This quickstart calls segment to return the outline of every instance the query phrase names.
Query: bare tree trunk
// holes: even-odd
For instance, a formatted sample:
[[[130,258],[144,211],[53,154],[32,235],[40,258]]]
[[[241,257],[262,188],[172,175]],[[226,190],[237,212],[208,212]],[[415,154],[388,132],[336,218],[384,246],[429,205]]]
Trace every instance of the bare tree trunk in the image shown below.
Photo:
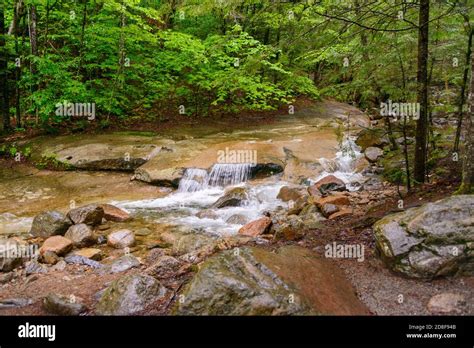
[[[414,178],[419,183],[425,182],[426,171],[427,149],[428,111],[428,68],[427,70],[429,36],[428,38],[429,28],[429,0],[420,0],[419,28],[418,43],[418,49],[417,96],[417,100],[420,105],[420,114],[417,123],[416,134],[415,157]]]
[[[29,5],[29,35],[30,39],[31,55],[38,56],[37,33],[37,18],[36,7],[33,5]],[[32,62],[30,62],[30,70],[33,77],[37,72],[35,64]],[[38,125],[38,110],[35,106],[35,121]],[[32,90],[33,94],[37,89],[37,86],[33,85]]]
[[[463,77],[463,84],[462,82],[459,104],[457,127],[455,141],[454,145],[453,152],[459,152],[459,145],[462,127],[463,118],[464,116],[464,112],[463,108],[466,100],[466,90],[468,85],[469,73],[469,66],[471,61],[472,47],[472,43],[474,34],[474,30],[472,28],[469,34],[468,45],[466,55],[466,60]]]
[[[3,130],[8,131],[11,129],[9,111],[9,102],[8,79],[8,55],[6,47],[6,33],[4,12],[5,8],[5,3],[2,1],[0,4],[0,78],[1,106],[1,110],[3,122]]]
[[[15,50],[16,58],[20,60],[15,65],[15,105],[16,125],[17,129],[22,127],[21,114],[20,89],[19,84],[21,73],[21,62],[19,49],[18,38],[20,31],[20,22],[21,12],[23,4],[23,0],[18,0],[14,6],[14,26],[13,28],[14,32],[15,46]]]
[[[463,167],[462,178],[462,183],[460,188],[458,192],[463,194],[467,194],[474,193],[474,55],[471,62],[471,91],[469,100],[470,106],[469,116],[466,121],[467,121],[467,126],[466,135]]]

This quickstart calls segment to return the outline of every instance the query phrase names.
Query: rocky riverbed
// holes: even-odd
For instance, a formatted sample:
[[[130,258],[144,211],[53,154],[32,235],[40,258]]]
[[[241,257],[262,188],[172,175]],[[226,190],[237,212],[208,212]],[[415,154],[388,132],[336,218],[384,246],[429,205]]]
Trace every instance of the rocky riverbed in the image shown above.
[[[460,196],[440,201],[432,195],[432,205],[397,208],[398,189],[379,178],[386,140],[367,134],[369,119],[361,112],[349,106],[332,102],[324,102],[295,114],[278,117],[273,123],[254,127],[244,125],[230,132],[217,126],[212,130],[186,128],[166,135],[113,134],[34,139],[21,145],[35,147],[32,161],[55,163],[58,170],[35,169],[26,164],[0,170],[0,248],[0,314],[123,315],[139,314],[208,315],[295,315],[446,314],[473,314],[473,202],[472,196]],[[256,155],[255,160],[242,163],[228,160],[239,151],[241,155]],[[390,207],[382,214],[372,214],[383,205]]]

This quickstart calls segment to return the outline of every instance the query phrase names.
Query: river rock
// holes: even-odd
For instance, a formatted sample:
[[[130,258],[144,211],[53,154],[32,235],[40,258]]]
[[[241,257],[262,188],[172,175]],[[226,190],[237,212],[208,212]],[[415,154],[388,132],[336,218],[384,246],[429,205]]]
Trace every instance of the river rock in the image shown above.
[[[0,239],[0,271],[4,272],[8,272],[19,266],[24,262],[19,252],[21,245],[13,238],[8,239]]]
[[[248,199],[248,196],[245,188],[241,187],[236,187],[225,191],[224,195],[217,200],[210,208],[215,208],[234,207],[239,206]]]
[[[217,213],[211,209],[206,209],[199,211],[195,216],[201,219],[205,218],[210,219],[217,219],[218,217]]]
[[[202,232],[202,231],[199,232],[191,230],[181,230],[178,226],[178,228],[167,231],[161,234],[160,237],[163,241],[171,246],[172,253],[176,255],[180,255],[188,253],[201,248],[206,245],[211,243],[218,238],[217,236]]]
[[[371,162],[376,162],[383,154],[384,153],[382,149],[375,147],[369,147],[365,150],[364,154],[366,159]]]
[[[309,229],[313,229],[318,228],[322,225],[321,224],[320,222],[326,220],[324,216],[320,213],[314,204],[307,204],[302,210],[298,216],[300,217],[303,222],[304,226]]]
[[[113,262],[103,269],[103,273],[112,273],[112,274],[126,271],[132,268],[135,268],[140,266],[140,261],[134,256],[130,254],[128,255],[124,255],[113,261]]]
[[[43,300],[43,309],[47,312],[53,314],[64,316],[75,316],[79,315],[87,310],[86,306],[78,301],[76,297],[72,296],[66,296],[53,293],[49,293]]]
[[[31,261],[27,261],[25,264],[25,271],[26,275],[34,274],[38,274],[47,273],[48,271],[48,267],[37,262],[38,261],[32,260]]]
[[[343,181],[333,175],[328,175],[317,182],[313,185],[318,189],[319,189],[322,194],[326,194],[332,191],[345,191],[346,187]]]
[[[329,220],[333,220],[342,217],[349,216],[353,214],[353,210],[350,208],[343,208],[341,209],[340,209],[336,212],[332,213],[328,218]]]
[[[36,237],[46,238],[55,235],[63,235],[71,225],[71,221],[62,213],[57,211],[47,211],[39,214],[34,218],[30,232],[30,234]]]
[[[121,222],[122,222],[126,221],[130,219],[130,214],[127,212],[113,205],[109,204],[103,204],[99,207],[103,208],[104,214],[103,218],[108,221]]]
[[[339,209],[336,205],[328,203],[326,203],[321,206],[321,210],[322,214],[326,217],[328,217],[333,214],[339,211]]]
[[[378,129],[364,129],[357,134],[356,144],[361,147],[362,151],[364,151],[369,147],[382,147],[389,144],[389,142],[387,138],[383,136],[383,131]]]
[[[67,215],[74,224],[85,224],[94,226],[99,225],[102,221],[103,216],[104,218],[104,211],[102,207],[98,205],[94,204],[90,204],[85,206],[80,207],[70,210]]]
[[[309,186],[308,186],[307,190],[310,196],[313,197],[317,198],[322,196],[321,192],[318,187],[317,188],[314,184]]]
[[[430,312],[436,314],[458,314],[462,312],[462,307],[466,304],[464,296],[460,294],[450,293],[442,293],[431,297],[428,303],[427,307]]]
[[[262,217],[247,224],[240,228],[238,232],[241,235],[249,236],[251,237],[255,237],[259,235],[264,234],[269,230],[272,224],[272,220],[268,217]]]
[[[87,225],[82,223],[80,224],[74,225],[69,228],[65,235],[66,238],[70,239],[75,247],[84,247],[89,246],[95,243],[96,239],[91,228]]]
[[[276,240],[298,240],[304,236],[305,226],[303,220],[299,216],[293,215],[285,217],[278,217],[273,223],[272,227],[272,231],[275,236]]]
[[[275,254],[262,249],[245,247],[234,250],[224,251],[207,259],[193,279],[183,290],[183,301],[177,301],[172,313],[180,315],[303,315],[312,314],[345,315],[368,314],[368,310],[358,300],[350,283],[346,280],[337,267],[323,259],[319,258],[309,250],[293,246],[280,248]]]
[[[42,255],[47,252],[49,251],[54,253],[58,255],[59,256],[65,255],[67,253],[73,248],[73,244],[71,240],[67,238],[60,236],[52,236],[45,240],[45,241],[39,250],[40,254]]]
[[[100,249],[94,248],[82,248],[84,249],[77,250],[73,252],[73,255],[81,256],[95,261],[99,261],[102,259],[103,255],[102,251]]]
[[[110,233],[107,237],[107,244],[112,247],[115,248],[119,249],[132,246],[135,244],[135,237],[133,232],[129,230],[125,229],[121,230],[120,230]]]
[[[40,256],[40,260],[41,262],[46,264],[53,265],[60,261],[61,259],[57,254],[51,251],[46,251]]]
[[[166,293],[166,289],[154,278],[148,275],[138,274],[131,274],[115,280],[103,293],[96,307],[96,314],[101,315],[133,315],[143,310],[149,305],[165,297]]]
[[[329,204],[334,205],[339,207],[341,206],[350,205],[350,201],[348,197],[343,194],[335,194],[323,198],[317,199],[314,201],[315,205],[321,208],[326,204]]]
[[[295,187],[283,186],[280,190],[277,196],[277,198],[285,202],[292,201],[296,201],[300,198],[306,195],[306,191],[304,188],[300,187]]]
[[[226,223],[233,224],[241,225],[245,225],[248,221],[248,219],[245,215],[239,214],[235,214],[231,216],[226,220]]]
[[[175,258],[171,256],[164,255],[159,257],[154,264],[147,268],[146,273],[156,278],[160,279],[164,279],[172,277],[177,274],[182,265],[182,262]]]
[[[399,213],[388,215],[373,225],[377,248],[382,258],[389,268],[410,277],[431,279],[435,277],[456,274],[474,274],[474,259],[473,255],[474,245],[474,195],[457,195]]]

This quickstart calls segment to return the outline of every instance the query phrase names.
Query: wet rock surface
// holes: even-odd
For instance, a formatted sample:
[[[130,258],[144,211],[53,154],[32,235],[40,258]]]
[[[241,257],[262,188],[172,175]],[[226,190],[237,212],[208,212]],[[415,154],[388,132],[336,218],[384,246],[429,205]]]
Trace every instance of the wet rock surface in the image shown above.
[[[472,251],[474,239],[474,195],[461,195],[450,197],[433,203],[429,203],[418,208],[412,208],[400,213],[390,215],[377,222],[374,226],[374,230],[377,246],[383,259],[390,268],[395,271],[411,277],[428,278],[457,274],[474,274],[474,260]]]
[[[48,211],[39,214],[34,218],[30,232],[34,237],[39,237],[46,238],[55,235],[63,235],[72,224],[70,220],[66,216],[60,212],[56,211]]]
[[[225,251],[205,261],[200,270],[183,292],[185,301],[176,304],[174,313],[180,315],[279,315],[334,314],[367,314],[367,311],[354,295],[349,284],[329,265],[322,260],[312,257],[308,251],[297,247],[282,248],[277,254],[254,248],[243,248]],[[330,283],[324,277],[330,277]]]

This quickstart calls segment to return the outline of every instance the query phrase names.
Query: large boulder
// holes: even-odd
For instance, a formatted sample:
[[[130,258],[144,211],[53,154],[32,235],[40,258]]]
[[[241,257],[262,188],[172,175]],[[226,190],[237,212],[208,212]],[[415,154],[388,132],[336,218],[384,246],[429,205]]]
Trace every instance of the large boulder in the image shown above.
[[[241,187],[237,187],[229,189],[225,192],[223,196],[218,199],[210,208],[222,208],[232,206],[232,207],[239,206],[248,199],[248,195],[245,188]]]
[[[115,280],[103,293],[96,307],[96,314],[101,315],[133,315],[143,310],[149,305],[165,297],[166,293],[166,289],[154,278],[150,276],[141,274],[131,274]]]
[[[101,206],[94,204],[87,205],[70,210],[67,215],[71,220],[75,224],[85,224],[94,226],[99,225],[102,221],[103,216],[104,218],[104,210]]]
[[[62,213],[57,211],[47,211],[39,214],[34,218],[30,232],[30,234],[36,237],[46,238],[55,235],[64,235],[64,234],[72,224],[70,220]]]
[[[173,310],[174,314],[183,315],[305,315],[312,314],[347,315],[368,314],[367,310],[357,298],[351,285],[341,274],[338,269],[326,260],[317,257],[307,249],[291,246],[282,248],[275,253],[256,248],[243,248],[224,251],[206,260],[191,282],[187,285],[182,294],[183,301],[177,301]]]
[[[89,246],[95,243],[96,239],[93,232],[89,226],[85,224],[78,224],[70,227],[64,236],[72,241],[75,247],[84,247]]]
[[[374,226],[376,245],[382,258],[391,269],[410,277],[423,278],[431,278],[453,274],[474,274],[474,195],[461,195],[450,197],[433,203],[429,203],[417,208],[412,208],[400,213],[390,215],[378,221]]]

